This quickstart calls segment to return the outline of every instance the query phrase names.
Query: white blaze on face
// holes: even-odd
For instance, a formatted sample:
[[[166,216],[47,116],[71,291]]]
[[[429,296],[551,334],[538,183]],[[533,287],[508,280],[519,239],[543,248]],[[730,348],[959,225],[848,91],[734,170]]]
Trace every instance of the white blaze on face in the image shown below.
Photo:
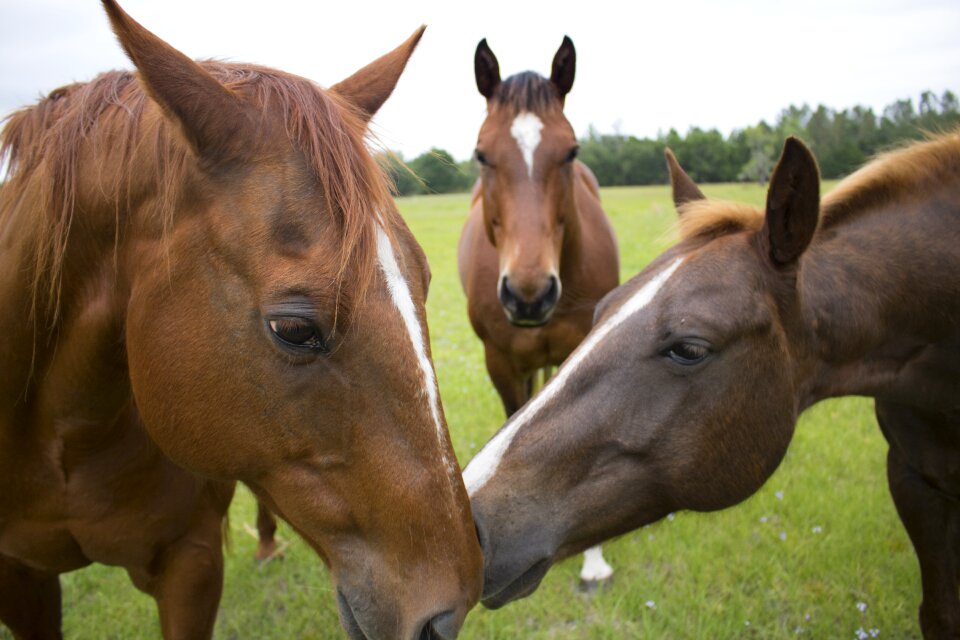
[[[524,112],[517,115],[511,126],[511,134],[517,142],[528,168],[528,174],[532,179],[534,163],[534,154],[541,140],[541,131],[544,125],[538,116],[529,112]]]
[[[427,355],[425,338],[408,285],[400,269],[389,238],[383,229],[378,227],[377,234],[377,247],[380,267],[386,279],[391,298],[399,312],[406,328],[423,378],[423,389],[429,405],[443,459],[450,474],[455,473],[456,468],[448,458],[444,429],[440,416],[439,397],[435,374],[431,363]]]
[[[554,398],[563,396],[565,387],[577,368],[603,339],[631,316],[647,306],[683,261],[682,256],[653,277],[628,299],[621,306],[614,314],[601,324],[593,328],[586,338],[561,366],[556,374],[543,389],[526,404],[483,448],[469,463],[463,473],[464,481],[469,494],[473,496],[494,474],[502,458],[518,431],[535,417]]]

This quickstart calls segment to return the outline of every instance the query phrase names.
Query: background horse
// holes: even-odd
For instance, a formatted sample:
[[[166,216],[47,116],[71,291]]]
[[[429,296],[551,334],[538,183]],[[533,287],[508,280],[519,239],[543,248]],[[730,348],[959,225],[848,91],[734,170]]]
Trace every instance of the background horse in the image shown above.
[[[483,342],[488,373],[501,398],[508,418],[531,397],[537,372],[561,364],[590,330],[595,304],[619,282],[619,263],[615,234],[600,204],[598,183],[588,167],[576,159],[579,147],[572,127],[563,112],[564,101],[574,82],[576,55],[572,41],[567,36],[554,56],[550,80],[532,72],[519,73],[501,82],[498,61],[484,39],[478,45],[475,56],[476,86],[487,101],[487,115],[478,135],[476,158],[482,167],[458,248],[459,271],[473,329]],[[596,549],[589,554],[581,577],[588,583],[609,577],[610,570]]]
[[[424,255],[393,207],[386,181],[365,146],[366,123],[388,97],[423,31],[326,92],[303,78],[256,66],[191,61],[129,18],[112,0],[103,0],[116,34],[140,73],[109,72],[88,84],[67,87],[12,117],[2,136],[11,174],[0,195],[0,398],[0,618],[18,637],[59,638],[60,600],[58,574],[96,562],[123,566],[137,586],[156,598],[164,637],[210,637],[222,584],[221,525],[236,479],[246,482],[267,505],[288,520],[329,565],[344,626],[353,638],[452,638],[479,594],[482,562],[467,501],[437,394],[424,313],[429,274]]]
[[[796,139],[788,139],[769,186],[765,211],[739,205],[709,202],[669,155],[683,239],[601,303],[595,328],[551,382],[483,448],[466,470],[486,561],[485,602],[494,607],[533,591],[553,561],[681,509],[714,510],[734,505],[754,493],[778,466],[791,439],[798,413],[823,398],[850,394],[874,396],[880,427],[889,444],[888,479],[893,499],[919,558],[923,589],[920,623],[926,639],[960,635],[957,552],[960,532],[960,248],[960,131],[883,157],[847,179],[820,203],[818,167],[809,151]]]

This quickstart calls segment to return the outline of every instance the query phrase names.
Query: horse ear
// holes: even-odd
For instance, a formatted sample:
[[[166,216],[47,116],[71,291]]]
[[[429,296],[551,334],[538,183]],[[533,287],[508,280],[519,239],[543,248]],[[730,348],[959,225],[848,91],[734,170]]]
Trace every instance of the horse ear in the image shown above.
[[[392,93],[408,61],[424,33],[426,26],[422,25],[407,40],[394,50],[382,56],[330,88],[330,90],[344,98],[359,109],[367,121],[372,118]]]
[[[707,199],[704,194],[690,177],[682,168],[673,153],[669,148],[665,148],[665,154],[672,187],[672,194],[674,203],[679,213],[680,206],[688,202]]]
[[[138,70],[146,91],[179,126],[198,157],[206,163],[214,165],[238,159],[249,149],[253,119],[250,106],[222,85],[198,64],[150,32],[125,13],[114,0],[101,0],[114,31],[121,45]]]
[[[562,102],[573,86],[576,66],[576,52],[572,41],[568,36],[564,36],[563,42],[556,53],[552,65],[551,82],[555,85],[559,93]]]
[[[479,91],[483,96],[489,100],[493,95],[501,80],[498,61],[496,57],[488,45],[486,39],[482,39],[478,44],[475,54],[475,73],[476,83]]]
[[[797,138],[791,136],[786,141],[780,158],[772,174],[767,196],[764,231],[769,242],[769,254],[774,263],[781,266],[792,264],[798,259],[810,243],[818,225],[820,199],[819,194],[820,181],[817,163],[809,149]]]

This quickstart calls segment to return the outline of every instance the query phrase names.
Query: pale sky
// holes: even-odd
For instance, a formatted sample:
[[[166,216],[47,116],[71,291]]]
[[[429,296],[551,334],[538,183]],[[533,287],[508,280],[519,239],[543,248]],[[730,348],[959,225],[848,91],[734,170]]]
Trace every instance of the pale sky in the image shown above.
[[[429,26],[394,94],[374,120],[374,131],[385,146],[402,152],[408,160],[434,146],[448,150],[458,161],[470,157],[486,107],[473,78],[473,54],[479,40],[485,36],[499,60],[503,77],[528,69],[549,75],[551,60],[564,35],[572,37],[578,53],[576,83],[567,99],[566,114],[580,137],[593,125],[597,130],[650,137],[674,127],[683,134],[690,127],[717,128],[725,134],[763,119],[771,123],[788,104],[817,103],[841,109],[860,104],[879,109],[897,99],[912,98],[915,103],[923,90],[960,92],[960,0],[687,0],[660,2],[609,0],[554,1],[368,0],[127,0],[121,5],[138,21],[189,56],[259,63],[297,73],[328,87],[404,41],[421,23]],[[65,83],[86,80],[107,69],[131,67],[109,29],[107,18],[97,0],[0,0],[0,112],[4,115]]]

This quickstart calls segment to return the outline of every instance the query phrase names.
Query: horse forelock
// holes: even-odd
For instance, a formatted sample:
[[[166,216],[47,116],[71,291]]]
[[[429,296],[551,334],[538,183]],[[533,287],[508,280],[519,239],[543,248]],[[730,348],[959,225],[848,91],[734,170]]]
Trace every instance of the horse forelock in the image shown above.
[[[499,84],[492,100],[495,105],[508,107],[517,113],[528,112],[539,114],[556,109],[562,109],[562,104],[559,93],[552,82],[535,72],[527,71],[511,76]]]
[[[90,152],[123,168],[116,176],[97,175],[105,183],[104,195],[117,214],[117,239],[123,216],[134,196],[132,185],[150,175],[164,229],[171,229],[179,192],[196,165],[186,161],[190,151],[165,118],[150,117],[148,96],[132,72],[111,71],[90,81],[59,88],[36,104],[9,115],[0,137],[0,162],[7,162],[7,179],[0,191],[0,232],[10,228],[11,220],[25,218],[36,232],[22,241],[34,241],[34,312],[44,304],[53,321],[59,316],[63,262],[74,220],[81,175],[80,154]],[[278,115],[291,141],[300,149],[310,169],[324,191],[341,235],[335,270],[341,283],[350,269],[352,297],[362,297],[376,270],[376,229],[381,224],[390,235],[397,216],[383,171],[366,149],[366,124],[350,105],[306,79],[272,69],[255,66],[207,61],[201,65],[225,86],[252,101],[265,117]]]
[[[679,218],[677,225],[681,239],[688,240],[699,238],[711,238],[741,232],[755,232],[760,230],[764,223],[764,214],[762,210],[752,206],[731,202],[707,200],[696,200],[684,203],[678,208]]]

